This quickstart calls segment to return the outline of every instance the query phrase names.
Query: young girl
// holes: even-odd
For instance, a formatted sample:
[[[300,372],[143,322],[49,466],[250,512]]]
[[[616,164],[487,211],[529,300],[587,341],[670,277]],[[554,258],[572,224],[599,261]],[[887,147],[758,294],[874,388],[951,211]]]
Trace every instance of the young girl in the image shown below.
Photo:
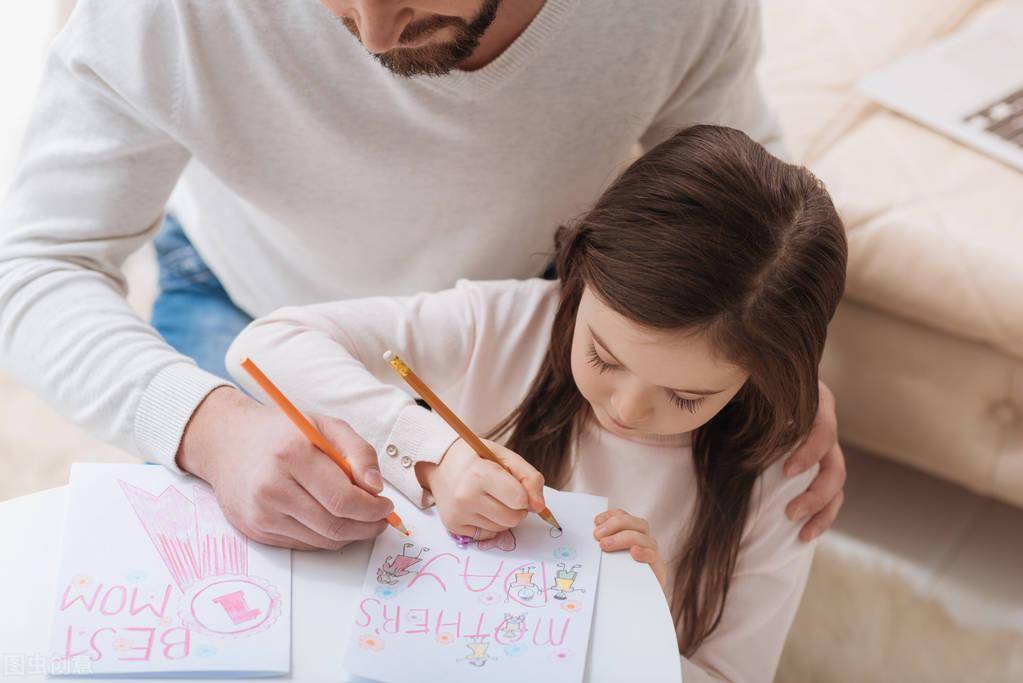
[[[685,680],[771,681],[810,567],[813,546],[799,542],[797,524],[785,518],[784,504],[806,488],[815,471],[787,480],[780,460],[809,430],[818,406],[818,368],[829,322],[843,292],[846,257],[844,229],[822,184],[808,170],[780,162],[738,130],[700,125],[679,133],[635,162],[573,227],[558,232],[556,260],[560,281],[459,282],[453,290],[404,298],[376,298],[285,309],[252,324],[229,350],[228,368],[250,355],[304,408],[342,417],[378,450],[383,476],[420,506],[435,502],[443,522],[455,533],[485,539],[520,522],[528,509],[541,509],[543,480],[555,487],[607,496],[613,509],[596,517],[594,533],[605,552],[628,550],[637,561],[649,563],[663,586],[675,621]],[[380,354],[388,348],[397,351],[471,428],[503,444],[493,446],[514,474],[476,456],[439,417],[415,403]],[[257,390],[241,372],[235,375],[251,391]]]

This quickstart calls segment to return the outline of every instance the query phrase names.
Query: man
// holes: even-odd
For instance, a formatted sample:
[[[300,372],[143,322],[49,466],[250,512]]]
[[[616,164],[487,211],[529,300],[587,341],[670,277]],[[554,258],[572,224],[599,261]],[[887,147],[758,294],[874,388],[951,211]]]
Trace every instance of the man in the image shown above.
[[[637,143],[648,148],[680,127],[700,121],[735,126],[777,150],[779,135],[753,73],[760,47],[758,6],[745,0],[715,2],[574,0],[290,0],[286,2],[191,2],[187,0],[83,0],[53,47],[16,179],[0,211],[0,353],[6,366],[64,413],[120,447],[207,479],[232,522],[257,541],[299,548],[332,548],[381,532],[391,502],[371,495],[382,487],[375,451],[336,416],[314,416],[319,427],[354,463],[354,485],[271,407],[262,407],[226,382],[222,359],[229,341],[249,319],[284,305],[376,294],[399,294],[450,286],[457,277],[491,279],[542,273],[554,229],[588,207]],[[794,518],[813,516],[802,532],[806,540],[829,526],[841,504],[844,463],[837,443],[832,395],[825,388],[815,431],[790,462],[794,474],[826,455],[815,485],[789,507]],[[136,317],[125,303],[121,263],[160,230],[167,205],[171,215],[157,240],[162,290],[151,327]],[[400,444],[412,462],[439,458],[425,443]]]

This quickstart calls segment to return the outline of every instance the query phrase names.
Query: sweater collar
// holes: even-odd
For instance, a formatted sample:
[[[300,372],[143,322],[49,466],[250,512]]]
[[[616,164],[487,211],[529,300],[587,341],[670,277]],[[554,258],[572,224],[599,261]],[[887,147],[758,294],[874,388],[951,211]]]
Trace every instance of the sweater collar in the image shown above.
[[[430,89],[473,97],[481,96],[497,89],[505,83],[551,40],[564,25],[580,0],[546,0],[542,8],[516,40],[491,62],[479,69],[472,71],[454,70],[444,76],[432,77],[421,77],[414,79],[417,84]]]

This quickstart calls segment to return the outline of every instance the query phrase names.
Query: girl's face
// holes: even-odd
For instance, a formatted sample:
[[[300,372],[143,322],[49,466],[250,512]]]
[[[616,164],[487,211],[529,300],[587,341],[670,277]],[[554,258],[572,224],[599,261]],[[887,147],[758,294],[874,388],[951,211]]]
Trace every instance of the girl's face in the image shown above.
[[[749,375],[743,369],[718,356],[701,334],[684,334],[644,328],[614,312],[587,287],[582,294],[576,319],[571,355],[572,373],[577,386],[603,428],[619,436],[669,435],[692,431],[707,422],[741,389]]]

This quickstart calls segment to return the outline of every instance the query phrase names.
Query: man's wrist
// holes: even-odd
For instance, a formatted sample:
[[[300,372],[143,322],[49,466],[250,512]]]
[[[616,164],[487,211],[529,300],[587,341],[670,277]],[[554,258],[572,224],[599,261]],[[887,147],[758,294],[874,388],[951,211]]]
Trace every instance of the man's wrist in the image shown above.
[[[217,447],[217,437],[231,419],[228,415],[254,401],[233,387],[225,385],[214,389],[200,403],[194,411],[183,432],[175,460],[177,465],[184,471],[194,475],[212,484],[213,470],[211,463]]]

